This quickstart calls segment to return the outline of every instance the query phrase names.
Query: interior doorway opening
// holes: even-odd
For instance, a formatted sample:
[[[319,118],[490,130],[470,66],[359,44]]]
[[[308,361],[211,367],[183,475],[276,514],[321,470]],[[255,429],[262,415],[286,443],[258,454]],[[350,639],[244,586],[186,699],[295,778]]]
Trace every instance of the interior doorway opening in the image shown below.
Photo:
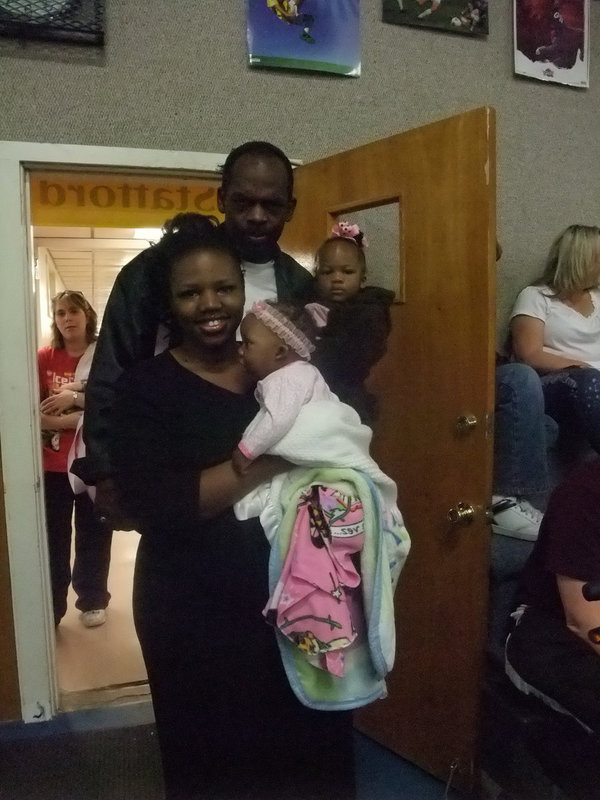
[[[161,224],[177,213],[193,211],[220,216],[216,203],[217,180],[212,176],[165,174],[154,171],[130,172],[28,171],[30,236],[34,257],[33,305],[35,316],[35,349],[50,343],[52,317],[52,297],[64,290],[81,292],[98,314],[99,330],[110,291],[121,268],[161,237]],[[54,660],[57,703],[60,712],[117,705],[149,699],[147,676],[133,622],[131,602],[134,566],[139,536],[137,532],[113,531],[108,588],[111,595],[105,625],[86,628],[75,605],[77,596],[70,586],[67,612],[54,632]],[[45,598],[51,608],[51,593]],[[71,567],[76,556],[72,547]]]

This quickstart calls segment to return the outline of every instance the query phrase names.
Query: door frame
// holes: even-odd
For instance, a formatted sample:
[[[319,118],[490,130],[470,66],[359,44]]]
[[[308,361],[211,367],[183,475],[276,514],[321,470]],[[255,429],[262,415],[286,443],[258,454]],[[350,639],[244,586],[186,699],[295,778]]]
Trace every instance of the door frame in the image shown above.
[[[2,447],[2,468],[5,490],[5,510],[21,717],[26,722],[47,721],[58,713],[58,694],[54,653],[55,642],[45,528],[41,453],[36,399],[39,395],[36,358],[35,302],[34,297],[35,273],[32,255],[27,171],[33,168],[50,170],[98,168],[152,171],[219,173],[225,154],[26,142],[0,141],[0,321],[0,440]]]

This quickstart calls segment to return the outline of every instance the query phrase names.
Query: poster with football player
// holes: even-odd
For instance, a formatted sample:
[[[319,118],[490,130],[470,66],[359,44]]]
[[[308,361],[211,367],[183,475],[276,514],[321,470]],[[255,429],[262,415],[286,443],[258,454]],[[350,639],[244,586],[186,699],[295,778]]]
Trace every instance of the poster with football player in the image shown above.
[[[471,36],[484,35],[489,34],[488,15],[488,0],[382,0],[382,18],[384,22],[395,24],[410,25],[444,30]]]
[[[514,59],[515,73],[540,80],[585,88],[589,87],[589,0],[514,0]]]
[[[250,66],[313,70],[355,77],[360,75],[359,0],[265,0],[246,0],[247,18],[247,36]]]

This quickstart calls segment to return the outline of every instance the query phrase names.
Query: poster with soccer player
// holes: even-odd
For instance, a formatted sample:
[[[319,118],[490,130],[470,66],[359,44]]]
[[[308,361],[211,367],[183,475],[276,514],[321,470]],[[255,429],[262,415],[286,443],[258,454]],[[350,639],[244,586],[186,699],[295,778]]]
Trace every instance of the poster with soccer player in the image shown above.
[[[545,81],[585,88],[589,87],[589,0],[514,0],[514,61],[517,74]]]
[[[247,18],[247,36],[250,66],[322,71],[347,76],[359,76],[361,67],[359,27],[360,17],[359,0],[246,0]]]
[[[382,18],[384,22],[395,24],[410,25],[444,30],[472,36],[488,34],[488,0],[382,0],[383,6]]]

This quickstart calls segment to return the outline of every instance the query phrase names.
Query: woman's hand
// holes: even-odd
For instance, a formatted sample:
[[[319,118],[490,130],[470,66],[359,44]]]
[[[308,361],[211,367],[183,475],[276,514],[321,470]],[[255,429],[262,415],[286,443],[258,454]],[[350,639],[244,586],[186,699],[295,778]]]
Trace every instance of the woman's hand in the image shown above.
[[[544,338],[545,324],[542,320],[525,315],[518,315],[511,321],[512,350],[518,360],[530,366],[540,373],[560,371],[573,367],[587,367],[589,364],[568,356],[550,352],[544,350]]]
[[[76,411],[68,414],[56,415],[41,413],[41,426],[42,430],[51,430],[51,431],[76,429],[78,421],[83,412],[81,411]]]
[[[239,474],[235,471],[231,460],[202,471],[200,478],[199,494],[200,516],[204,518],[210,518],[221,513],[262,483],[269,481],[276,475],[291,469],[294,465],[277,456],[264,455],[254,460],[244,474]]]
[[[79,399],[79,394],[76,401],[74,397],[76,391],[63,387],[61,390],[43,400],[39,408],[43,414],[54,415],[59,415],[76,406]]]
[[[239,475],[246,474],[252,462],[249,458],[246,457],[242,451],[238,448],[235,449],[232,455],[231,461],[234,471]]]
[[[270,480],[277,475],[290,470],[296,465],[278,456],[268,455],[262,455],[252,462],[247,470],[248,474],[252,475],[257,485],[265,481]]]
[[[68,390],[72,392],[84,392],[84,381],[75,381],[68,383],[61,385],[61,390]]]

